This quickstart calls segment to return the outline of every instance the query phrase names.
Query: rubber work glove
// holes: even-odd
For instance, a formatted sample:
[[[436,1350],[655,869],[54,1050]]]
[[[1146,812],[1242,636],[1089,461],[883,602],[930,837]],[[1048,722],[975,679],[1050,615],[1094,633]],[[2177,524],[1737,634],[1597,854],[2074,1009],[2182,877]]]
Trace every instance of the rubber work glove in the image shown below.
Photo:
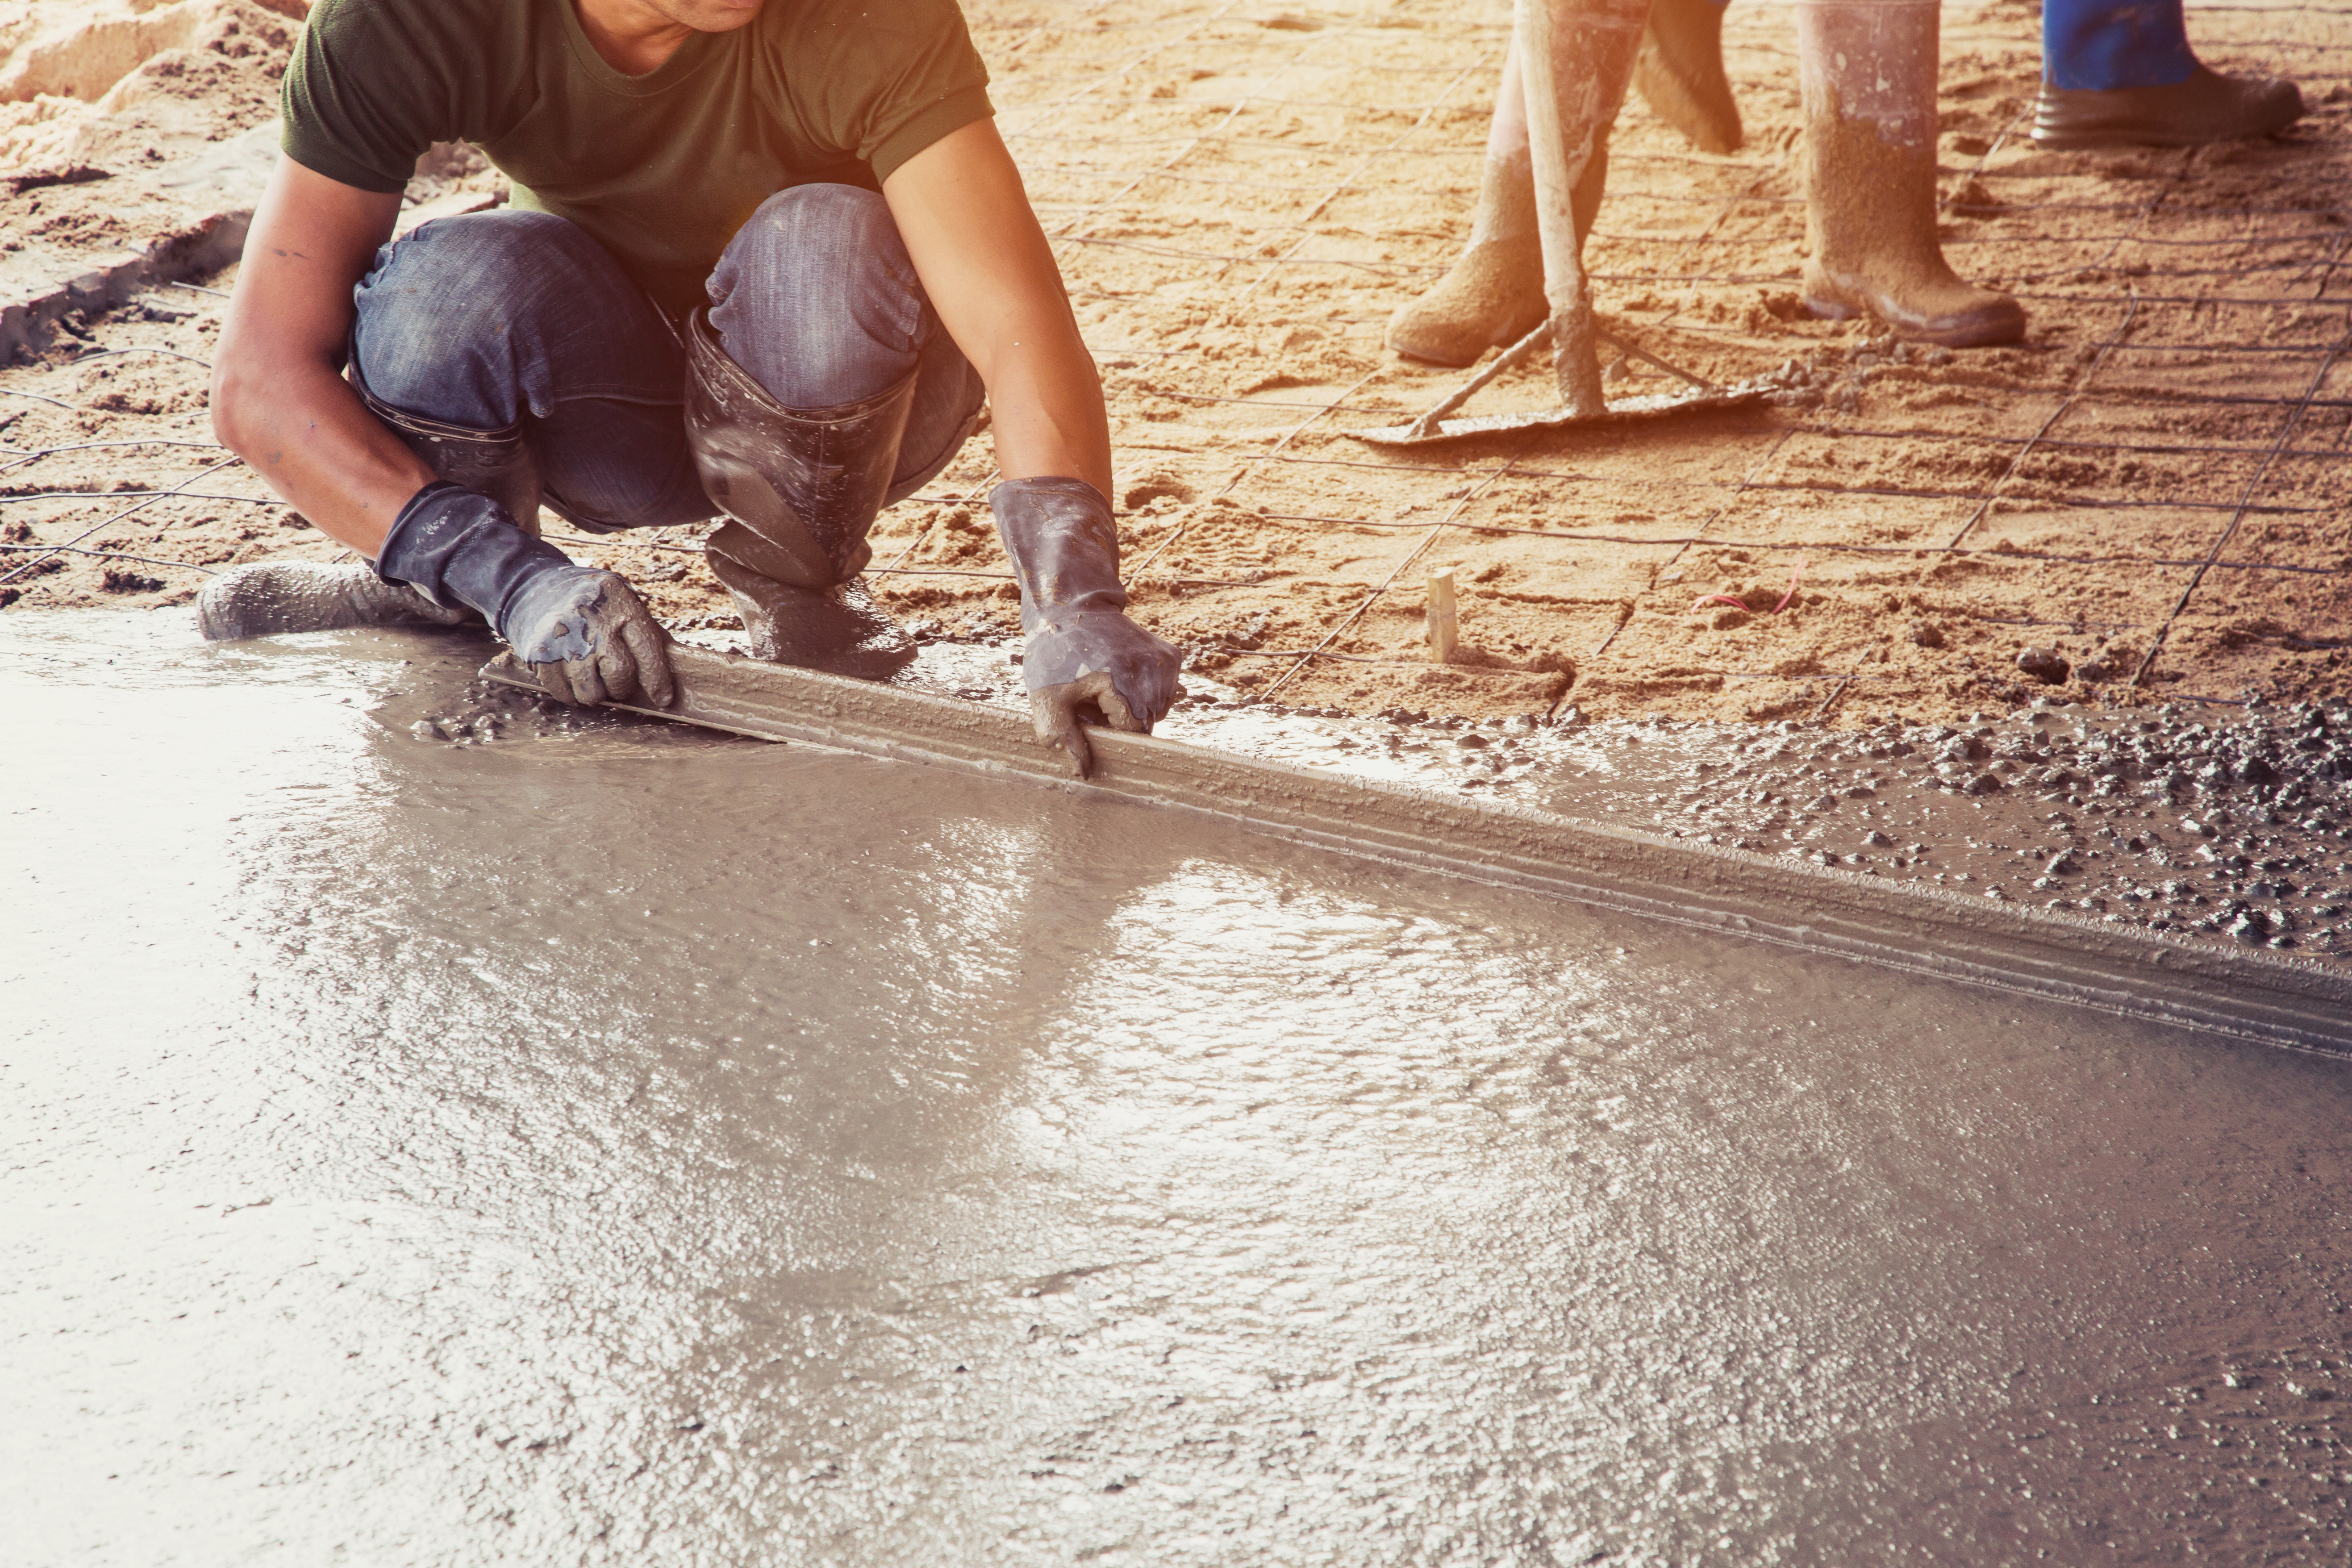
[[[1021,589],[1021,622],[1027,636],[1022,661],[1037,739],[1067,751],[1081,779],[1092,770],[1092,750],[1080,725],[1082,718],[1098,717],[1118,730],[1148,733],[1176,697],[1181,656],[1176,647],[1139,627],[1122,613],[1129,600],[1118,582],[1118,540],[1110,506],[1099,491],[1079,479],[1052,477],[1006,481],[992,489],[989,501]]]
[[[551,696],[583,707],[609,700],[667,708],[676,700],[666,634],[625,580],[614,573],[577,565],[553,545],[526,534],[496,500],[446,481],[428,485],[406,504],[388,533],[374,567],[384,580],[409,584],[438,605],[464,604],[481,613]]]

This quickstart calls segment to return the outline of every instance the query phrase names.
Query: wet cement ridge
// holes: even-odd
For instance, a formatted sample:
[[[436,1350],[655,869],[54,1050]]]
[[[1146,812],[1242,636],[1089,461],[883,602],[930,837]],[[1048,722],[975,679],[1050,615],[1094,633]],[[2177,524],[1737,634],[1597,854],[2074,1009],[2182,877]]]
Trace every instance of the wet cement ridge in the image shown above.
[[[756,738],[793,741],[916,763],[946,764],[1044,785],[1193,811],[1306,844],[1548,893],[1593,905],[1966,983],[2025,992],[2119,1014],[2328,1054],[2352,1055],[2352,976],[2259,949],[2239,952],[1746,852],[1663,839],[1508,805],[1479,803],[1157,739],[1096,731],[1096,775],[1080,784],[1032,740],[1025,717],[991,707],[682,647],[675,650],[680,702],[663,717]],[[492,680],[526,684],[504,655],[482,672]]]

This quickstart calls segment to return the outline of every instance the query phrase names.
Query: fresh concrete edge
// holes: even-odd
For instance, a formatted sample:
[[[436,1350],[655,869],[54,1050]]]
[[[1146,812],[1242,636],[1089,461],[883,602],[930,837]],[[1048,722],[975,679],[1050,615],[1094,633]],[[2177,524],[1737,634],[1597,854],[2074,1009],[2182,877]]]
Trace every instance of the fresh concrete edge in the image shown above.
[[[672,651],[681,695],[673,710],[629,710],[755,738],[791,741],[1193,812],[1305,844],[1953,981],[2010,990],[2168,1025],[2326,1054],[2352,1056],[2352,979],[2312,962],[2257,950],[2236,952],[2095,921],[1729,849],[1693,845],[1497,803],[1479,803],[1143,736],[1095,730],[1096,773],[1083,784],[1069,777],[1066,762],[1034,741],[1026,717],[1003,709],[677,646]],[[536,686],[509,655],[481,672],[505,685]]]

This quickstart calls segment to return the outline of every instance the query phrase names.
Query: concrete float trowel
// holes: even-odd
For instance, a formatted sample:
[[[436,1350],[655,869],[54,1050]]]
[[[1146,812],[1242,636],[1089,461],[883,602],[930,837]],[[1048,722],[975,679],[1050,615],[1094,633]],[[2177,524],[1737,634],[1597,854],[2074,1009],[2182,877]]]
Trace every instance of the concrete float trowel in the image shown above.
[[[1398,447],[1502,433],[1580,426],[1748,405],[1774,389],[1763,382],[1722,386],[1673,365],[1596,324],[1583,258],[1574,195],[1580,181],[1603,172],[1606,140],[1626,93],[1648,16],[1650,0],[1517,0],[1513,47],[1522,89],[1549,319],[1504,351],[1481,372],[1410,423],[1349,433],[1374,446]],[[1486,385],[1547,346],[1551,347],[1561,406],[1538,412],[1447,418]],[[1627,397],[1612,406],[1603,396],[1599,345],[1605,343],[1626,358],[1673,375],[1687,384],[1679,393]]]

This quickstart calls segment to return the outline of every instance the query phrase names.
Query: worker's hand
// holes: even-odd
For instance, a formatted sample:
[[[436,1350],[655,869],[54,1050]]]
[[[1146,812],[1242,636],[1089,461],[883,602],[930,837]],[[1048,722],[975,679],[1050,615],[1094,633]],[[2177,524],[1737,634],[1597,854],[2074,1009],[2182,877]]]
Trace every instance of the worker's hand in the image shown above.
[[[436,605],[461,604],[483,614],[550,695],[583,707],[608,700],[667,708],[676,700],[666,635],[627,582],[612,572],[575,564],[556,546],[522,531],[497,500],[480,492],[438,479],[411,496],[386,533],[374,567],[384,581],[409,584]]]
[[[563,701],[586,706],[608,700],[667,709],[676,698],[667,655],[667,636],[627,582],[613,572],[568,564],[539,574],[516,595],[504,617],[505,632],[518,658],[529,666],[543,689]]]
[[[1037,739],[1069,752],[1076,777],[1086,778],[1092,768],[1092,752],[1080,721],[1096,715],[1115,729],[1146,733],[1168,710],[1175,696],[1181,655],[1174,647],[1140,627],[1118,610],[1058,608],[1045,612],[1024,644],[1023,666]]]

